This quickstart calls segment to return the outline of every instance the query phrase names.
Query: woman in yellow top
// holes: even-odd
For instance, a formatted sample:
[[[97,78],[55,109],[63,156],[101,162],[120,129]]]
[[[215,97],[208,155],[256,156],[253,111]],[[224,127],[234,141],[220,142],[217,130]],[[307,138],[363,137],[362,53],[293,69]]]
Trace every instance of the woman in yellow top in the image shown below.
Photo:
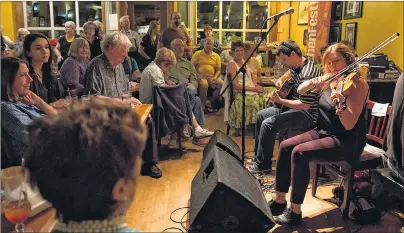
[[[223,80],[220,76],[221,70],[221,60],[220,56],[213,51],[213,42],[212,38],[206,38],[204,44],[204,49],[196,52],[192,57],[191,62],[195,66],[197,73],[197,77],[199,85],[199,95],[205,112],[209,113],[214,111],[212,107],[211,103],[215,101],[219,98],[220,91],[222,86]],[[214,89],[213,93],[207,101],[207,94],[209,86]]]

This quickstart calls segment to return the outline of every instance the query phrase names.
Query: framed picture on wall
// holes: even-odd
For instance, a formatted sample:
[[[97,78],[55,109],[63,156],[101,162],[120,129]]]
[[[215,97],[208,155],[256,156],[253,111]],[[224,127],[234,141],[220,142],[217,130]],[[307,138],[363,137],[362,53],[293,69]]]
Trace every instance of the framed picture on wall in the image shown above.
[[[310,3],[311,2],[299,2],[298,17],[298,25],[303,25],[308,23],[308,11]]]
[[[345,40],[350,41],[353,45],[353,46],[356,50],[356,41],[357,27],[357,23],[355,22],[353,23],[348,23],[346,24],[345,35]]]
[[[331,20],[333,21],[337,21],[342,19],[342,15],[343,3],[342,1],[333,1],[332,3],[332,7]]]
[[[344,15],[344,19],[351,19],[358,18],[362,17],[363,1],[347,1],[345,4]]]
[[[329,41],[327,42],[330,44],[336,43],[341,41],[341,23],[337,23],[339,24],[332,24],[330,27]]]
[[[308,38],[309,40],[308,35],[308,30],[306,30],[308,29],[304,30],[303,39],[303,45],[305,45],[306,46],[308,42]]]

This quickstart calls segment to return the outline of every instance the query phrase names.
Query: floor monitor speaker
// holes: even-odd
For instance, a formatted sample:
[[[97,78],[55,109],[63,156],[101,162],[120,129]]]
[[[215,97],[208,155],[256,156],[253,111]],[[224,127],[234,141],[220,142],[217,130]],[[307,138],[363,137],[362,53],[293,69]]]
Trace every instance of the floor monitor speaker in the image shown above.
[[[194,233],[201,232],[213,232],[218,233],[226,232],[239,233],[243,232],[266,233],[275,225],[259,183],[235,157],[229,155],[227,151],[218,146],[214,146],[203,162],[201,167],[194,178],[191,185],[190,214],[189,212],[190,228],[189,232]]]
[[[239,146],[227,135],[221,131],[220,130],[216,130],[214,134],[212,136],[208,143],[203,151],[203,161],[210,154],[212,149],[216,146],[223,149],[225,151],[230,155],[237,159],[238,161],[243,162],[242,159],[242,155]]]

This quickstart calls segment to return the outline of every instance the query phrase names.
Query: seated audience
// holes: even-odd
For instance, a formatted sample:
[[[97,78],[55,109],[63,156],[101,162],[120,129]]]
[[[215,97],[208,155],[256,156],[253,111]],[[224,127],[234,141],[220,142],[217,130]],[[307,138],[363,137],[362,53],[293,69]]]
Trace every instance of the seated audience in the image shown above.
[[[102,54],[94,58],[88,65],[85,75],[85,93],[89,93],[93,95],[102,95],[98,98],[122,98],[123,99],[123,103],[128,102],[131,104],[141,104],[140,101],[133,97],[126,99],[123,98],[129,93],[129,81],[125,74],[122,63],[128,55],[128,51],[131,46],[131,43],[127,37],[120,32],[112,32],[105,35],[104,36],[101,42]],[[150,176],[153,178],[160,178],[162,175],[161,170],[156,166],[158,162],[158,154],[152,118],[147,119],[147,124],[149,131],[149,136],[146,143],[146,147],[143,153],[143,163],[141,173],[143,175]]]
[[[91,60],[102,53],[101,48],[101,38],[97,37],[97,36],[95,33],[95,29],[96,27],[94,23],[90,21],[83,24],[83,33],[82,37],[86,39],[88,41],[90,50],[90,55],[91,55],[89,59]]]
[[[158,22],[154,20],[150,22],[149,27],[147,34],[142,37],[142,40],[140,44],[139,51],[140,54],[145,60],[142,67],[146,67],[155,59],[157,50],[158,40],[159,40],[160,26],[159,22]]]
[[[175,65],[170,69],[169,77],[172,82],[177,85],[178,84],[184,83],[187,85],[187,89],[190,102],[190,105],[196,121],[199,125],[198,126],[194,125],[195,129],[195,135],[193,143],[199,145],[204,145],[205,143],[198,139],[213,135],[214,133],[200,127],[205,124],[205,120],[200,98],[197,96],[198,88],[198,83],[196,79],[196,72],[195,68],[192,63],[183,57],[184,52],[185,44],[182,40],[177,38],[171,42],[171,49],[174,53],[176,57],[177,61]]]
[[[204,27],[204,30],[205,38],[202,39],[200,41],[200,48],[199,48],[201,51],[204,47],[204,43],[205,39],[206,38],[211,38],[213,41],[213,52],[220,54],[221,53],[221,49],[219,41],[213,38],[213,28],[210,26],[208,25]]]
[[[136,60],[129,56],[127,56],[122,64],[124,68],[125,73],[128,78],[129,82],[130,81],[140,82],[141,77],[141,73],[139,69],[138,64],[136,61]]]
[[[245,78],[246,84],[246,97],[245,101],[246,105],[246,125],[255,124],[256,122],[256,114],[261,110],[267,107],[269,95],[276,90],[274,87],[267,87],[265,88],[257,84],[253,79],[253,70],[247,65],[247,72]],[[224,121],[228,123],[232,128],[240,129],[242,125],[242,94],[241,96],[243,78],[243,74],[239,73],[236,80],[232,83],[235,96],[235,99],[230,107],[226,98],[225,111],[225,117]],[[232,42],[231,49],[233,53],[234,57],[227,65],[227,73],[234,77],[237,72],[244,63],[244,50],[245,46],[242,41]],[[225,83],[229,82],[226,75],[225,79],[226,79]],[[228,108],[230,108],[230,112],[228,113]],[[229,93],[230,95],[234,93]]]
[[[248,63],[248,65],[251,70],[252,79],[255,84],[258,82],[261,76],[261,64],[259,60],[256,52],[254,52]],[[244,45],[244,60],[245,60],[250,56],[253,51],[254,47],[254,44],[251,42],[245,42]]]
[[[23,28],[19,28],[17,31],[17,40],[14,44],[14,52],[15,50],[14,56],[17,57],[21,57],[21,56],[23,52],[23,42],[25,38],[26,35],[30,34],[30,33],[27,29]]]
[[[127,36],[131,43],[131,47],[129,49],[128,55],[136,60],[139,60],[140,56],[139,52],[138,50],[140,45],[140,41],[138,33],[135,31],[130,29],[130,18],[127,14],[126,16],[122,16],[120,19],[121,31],[121,33]]]
[[[54,76],[51,69],[52,65],[52,54],[53,52],[47,37],[42,34],[35,34],[30,34],[25,37],[23,45],[24,45],[23,52],[24,58],[28,61],[29,67],[29,73],[33,80],[31,84],[31,90],[42,99],[47,103],[53,102],[63,97],[64,91],[62,86]]]
[[[143,151],[147,134],[147,129],[141,121],[139,116],[128,107],[112,101],[103,101],[94,99],[85,105],[79,104],[73,105],[71,110],[65,112],[59,117],[36,120],[29,129],[30,150],[24,164],[28,172],[31,185],[38,188],[43,198],[51,203],[56,210],[57,221],[52,232],[138,232],[137,230],[128,228],[125,220],[127,211],[134,199],[136,183],[139,173],[141,163],[139,156]]]
[[[366,142],[366,133],[365,106],[369,92],[369,88],[366,81],[357,75],[353,80],[355,84],[341,94],[336,91],[339,79],[334,80],[326,88],[322,77],[318,77],[308,81],[320,88],[324,88],[319,100],[319,109],[318,128],[283,141],[280,145],[276,171],[276,180],[275,184],[276,194],[274,199],[269,203],[269,207],[276,222],[280,224],[291,223],[298,223],[302,220],[301,208],[306,192],[310,177],[310,171],[309,162],[312,160],[334,161],[345,160],[351,163],[357,162]],[[339,43],[327,48],[323,56],[323,63],[325,75],[331,75],[338,72],[355,61],[355,57],[346,45]],[[338,108],[335,101],[343,97],[346,97],[346,108]],[[291,207],[287,209],[286,194],[289,189],[291,184]]]
[[[6,47],[4,48],[7,50],[14,49],[14,43],[8,36],[4,35],[4,28],[2,24],[0,26],[0,31],[2,44],[3,44],[3,42]]]
[[[93,21],[93,22],[95,26],[95,36],[100,39],[102,39],[104,34],[103,27],[103,26],[102,22],[101,22],[97,20]]]
[[[173,52],[166,48],[160,48],[157,52],[155,61],[149,64],[143,72],[140,84],[139,92],[141,103],[152,103],[153,89],[154,86],[160,86],[175,85],[169,78],[169,73],[171,69],[176,63],[176,58]],[[197,140],[198,137],[205,137],[213,135],[213,133],[205,129],[202,129],[196,120],[194,115],[192,113],[192,125],[197,133],[195,135],[195,139],[194,144],[200,144]],[[178,148],[176,137],[176,133],[173,133],[169,143],[169,148]],[[170,109],[174,112],[181,112],[182,106],[177,109]],[[181,128],[185,130],[187,125]]]
[[[213,51],[213,40],[210,38],[206,38],[204,43],[204,49],[196,52],[194,54],[191,61],[194,65],[196,69],[197,73],[197,77],[199,84],[199,95],[202,102],[202,106],[206,112],[210,113],[214,111],[212,106],[212,102],[216,101],[219,97],[219,96],[223,81],[221,77],[221,61],[220,56]],[[210,98],[207,97],[208,91],[208,87],[214,88],[214,90]]]
[[[387,164],[390,169],[390,174],[400,182],[404,185],[404,73],[401,73],[401,75],[397,81],[395,89],[394,94],[392,105],[392,111],[388,128],[387,143],[388,148],[387,151],[388,160]]]
[[[34,119],[42,117],[46,115],[51,116],[57,115],[56,109],[54,109],[43,100],[30,90],[30,85],[33,80],[30,76],[28,66],[26,62],[18,58],[12,57],[3,57],[1,61],[1,121],[2,139],[7,141],[11,150],[9,157],[12,157],[14,161],[20,162],[23,157],[27,155],[28,151],[28,143],[29,143],[27,127],[31,124]]]
[[[60,75],[62,83],[65,89],[80,89],[84,88],[85,76],[84,77],[89,62],[88,58],[90,57],[90,51],[89,44],[87,40],[83,38],[77,38],[73,40],[68,53],[68,57],[63,64],[60,71]]]

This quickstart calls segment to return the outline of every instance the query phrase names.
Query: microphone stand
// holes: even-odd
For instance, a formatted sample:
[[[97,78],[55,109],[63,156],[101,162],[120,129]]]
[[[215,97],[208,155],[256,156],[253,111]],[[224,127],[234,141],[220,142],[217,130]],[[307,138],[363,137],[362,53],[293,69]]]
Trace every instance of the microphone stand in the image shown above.
[[[244,63],[236,73],[233,78],[229,81],[227,85],[220,95],[221,96],[223,96],[226,91],[240,73],[244,74],[243,75],[242,90],[242,160],[244,164],[245,154],[245,117],[246,119],[245,113],[246,109],[245,104],[245,94],[246,96],[245,84],[246,66],[252,56],[258,49],[261,44],[266,38],[269,33],[272,29],[278,22],[279,19],[281,15],[273,17],[274,21],[273,23],[264,35],[261,36],[261,39],[255,47],[252,52],[249,56],[245,61]]]

